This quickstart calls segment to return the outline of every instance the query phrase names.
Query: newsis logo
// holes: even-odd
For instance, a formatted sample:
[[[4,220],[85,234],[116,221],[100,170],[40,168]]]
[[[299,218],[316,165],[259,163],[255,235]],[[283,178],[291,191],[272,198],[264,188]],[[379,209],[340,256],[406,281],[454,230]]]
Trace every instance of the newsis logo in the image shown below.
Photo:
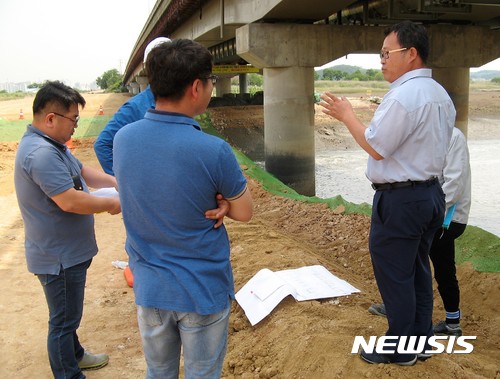
[[[467,340],[476,340],[477,336],[433,336],[428,338],[417,336],[403,336],[399,337],[395,336],[370,336],[368,343],[363,336],[355,336],[351,354],[359,353],[360,347],[367,353],[373,353],[374,351],[379,354],[390,354],[396,351],[400,354],[415,354],[419,353],[434,354],[444,353],[461,354],[468,354],[472,352],[475,347]],[[432,349],[423,351],[427,343]]]

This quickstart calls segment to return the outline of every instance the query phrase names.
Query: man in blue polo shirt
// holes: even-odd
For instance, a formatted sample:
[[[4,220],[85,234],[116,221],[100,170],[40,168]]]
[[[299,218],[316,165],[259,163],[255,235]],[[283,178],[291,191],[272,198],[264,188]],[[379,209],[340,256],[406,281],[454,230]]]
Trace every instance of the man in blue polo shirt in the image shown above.
[[[226,350],[230,305],[235,296],[228,236],[224,225],[214,229],[213,222],[205,216],[205,210],[215,208],[218,193],[229,202],[228,217],[238,221],[249,221],[252,216],[252,200],[245,178],[229,145],[221,139],[203,132],[194,117],[204,112],[209,102],[217,77],[212,74],[212,57],[208,50],[194,41],[181,39],[158,45],[149,53],[146,65],[149,82],[156,101],[156,108],[148,110],[144,119],[123,127],[115,136],[113,169],[118,181],[127,236],[126,247],[134,277],[134,288],[139,324],[147,366],[147,378],[178,378],[181,349],[184,357],[184,378],[220,378]]]
[[[381,52],[382,73],[391,86],[367,127],[357,118],[350,103],[345,97],[339,98],[329,92],[321,95],[323,112],[344,123],[356,141],[369,155],[366,174],[376,192],[373,201],[369,247],[375,276],[380,293],[386,307],[389,328],[385,335],[395,337],[392,341],[397,345],[403,336],[424,336],[429,337],[433,335],[432,321],[433,297],[429,252],[434,235],[444,221],[445,197],[437,178],[441,175],[454,125],[456,113],[453,103],[446,91],[431,76],[431,70],[425,67],[429,50],[428,36],[425,28],[410,21],[405,21],[387,28]],[[362,350],[361,358],[370,363],[395,363],[401,365],[414,365],[417,359],[426,359],[430,354],[423,354],[427,347],[418,354],[400,354],[395,350],[389,354],[368,353]]]
[[[134,96],[121,106],[98,136],[94,144],[94,150],[103,170],[110,175],[114,175],[113,170],[113,145],[114,137],[118,131],[124,126],[128,124],[139,120],[143,118],[147,110],[155,107],[155,101],[149,85],[148,85],[145,90]],[[166,37],[158,37],[151,41],[147,46],[144,53],[144,62],[146,62],[147,56],[152,48],[162,43],[171,41]]]
[[[86,101],[77,91],[58,81],[46,83],[37,93],[33,103],[33,122],[28,127],[19,144],[16,155],[14,176],[16,192],[25,228],[25,252],[29,271],[37,276],[43,288],[49,311],[49,324],[47,345],[50,364],[55,379],[73,378],[78,379],[86,378],[81,370],[101,368],[108,363],[108,356],[104,354],[92,354],[84,350],[79,341],[77,331],[82,317],[87,270],[98,250],[95,238],[93,214],[106,211],[114,215],[121,211],[119,199],[115,197],[99,197],[90,195],[89,188],[116,187],[115,177],[83,164],[73,156],[65,144],[71,137],[79,121],[79,106],[84,107]]]

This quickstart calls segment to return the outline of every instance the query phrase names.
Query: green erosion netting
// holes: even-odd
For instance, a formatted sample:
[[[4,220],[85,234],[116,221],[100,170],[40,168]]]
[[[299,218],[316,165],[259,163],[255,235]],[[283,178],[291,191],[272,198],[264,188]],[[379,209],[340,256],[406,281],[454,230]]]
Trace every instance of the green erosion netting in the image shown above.
[[[1,142],[14,142],[19,141],[26,130],[27,125],[32,122],[31,120],[25,119],[21,120],[9,121],[0,117],[0,138]]]
[[[99,116],[91,117],[87,117],[80,120],[78,124],[78,128],[75,131],[73,138],[92,137],[97,137],[100,132],[105,126],[112,117],[113,116],[106,116],[101,115]]]
[[[73,138],[96,137],[111,118],[111,116],[97,116],[93,117],[87,117],[81,118],[75,131]],[[27,119],[10,121],[0,118],[0,140],[3,142],[14,142],[19,141],[26,130],[27,125],[31,123],[32,119]]]
[[[333,209],[341,205],[345,207],[345,213],[361,213],[369,215],[371,214],[371,205],[364,203],[360,205],[349,202],[343,199],[340,195],[326,199],[319,198],[315,196],[310,197],[298,194],[296,191],[282,183],[281,181],[260,167],[238,150],[233,149],[239,162],[247,167],[245,171],[248,175],[257,180],[262,184],[263,188],[275,195],[290,198],[299,201],[313,203],[326,203]]]
[[[495,235],[475,226],[468,225],[463,235],[456,240],[456,263],[459,264],[466,262],[471,262],[477,271],[486,272],[500,272],[500,238]]]
[[[471,262],[477,271],[486,272],[500,272],[500,238],[480,228],[468,225],[462,236],[456,240],[456,261],[458,265],[465,262]],[[310,197],[301,195],[289,187],[257,165],[245,155],[233,147],[234,151],[239,163],[248,167],[245,171],[248,175],[257,180],[262,184],[263,188],[275,195],[294,199],[298,201],[314,203],[326,203],[333,209],[340,205],[345,206],[345,213],[359,213],[371,215],[371,205],[364,203],[359,205],[348,202],[339,195],[332,198],[323,199],[316,197]],[[208,113],[206,113],[198,118],[205,132],[224,138],[213,127]]]

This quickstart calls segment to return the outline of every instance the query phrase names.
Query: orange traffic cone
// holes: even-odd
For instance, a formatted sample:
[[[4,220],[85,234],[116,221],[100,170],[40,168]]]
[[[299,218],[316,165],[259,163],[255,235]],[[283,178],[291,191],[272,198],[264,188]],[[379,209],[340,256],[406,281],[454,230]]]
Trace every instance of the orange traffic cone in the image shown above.
[[[132,272],[129,266],[126,266],[124,270],[124,275],[126,282],[129,287],[133,287],[134,277]]]
[[[20,119],[24,119],[24,114],[22,109],[20,109],[19,118]]]
[[[99,113],[97,114],[101,115],[104,115],[104,113],[102,105],[101,105],[99,109]]]

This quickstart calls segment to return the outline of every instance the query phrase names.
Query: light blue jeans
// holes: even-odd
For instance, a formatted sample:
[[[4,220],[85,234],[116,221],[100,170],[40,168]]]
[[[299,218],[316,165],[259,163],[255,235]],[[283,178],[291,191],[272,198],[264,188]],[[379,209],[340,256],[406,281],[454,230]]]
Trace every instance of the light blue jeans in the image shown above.
[[[184,379],[198,378],[209,379],[220,379],[223,363],[226,352],[230,306],[219,313],[208,315],[201,315],[194,313],[184,313],[164,310],[156,308],[149,308],[138,306],[138,321],[147,367],[146,379],[158,379],[179,378],[180,353],[182,345],[184,360]]]

